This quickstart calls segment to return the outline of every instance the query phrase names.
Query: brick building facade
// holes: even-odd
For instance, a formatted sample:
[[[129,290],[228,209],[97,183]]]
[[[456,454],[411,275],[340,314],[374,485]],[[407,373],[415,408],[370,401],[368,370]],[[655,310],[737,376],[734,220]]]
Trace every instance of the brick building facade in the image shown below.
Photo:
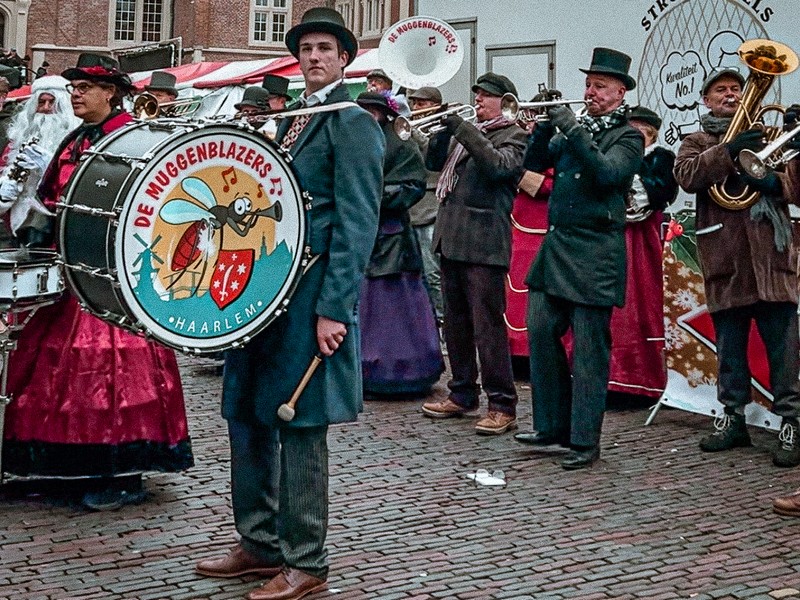
[[[362,48],[377,47],[383,31],[392,23],[410,16],[414,4],[413,0],[86,0],[66,2],[47,0],[0,0],[0,48],[16,47],[20,55],[30,55],[30,67],[34,72],[45,60],[50,64],[49,73],[56,73],[74,64],[78,53],[83,51],[112,52],[179,39],[182,63],[210,60],[243,60],[285,55],[284,35],[309,8],[320,6],[336,7],[356,34]]]

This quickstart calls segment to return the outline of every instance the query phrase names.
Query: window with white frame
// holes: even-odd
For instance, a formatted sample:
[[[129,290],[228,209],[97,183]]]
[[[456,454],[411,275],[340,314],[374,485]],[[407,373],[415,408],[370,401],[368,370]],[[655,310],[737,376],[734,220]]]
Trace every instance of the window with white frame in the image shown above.
[[[251,44],[276,44],[284,42],[286,32],[288,28],[290,0],[251,0]]]
[[[356,30],[354,19],[355,12],[353,0],[338,0],[335,5],[335,8],[342,16],[346,27],[352,31]]]
[[[384,17],[384,0],[363,0],[363,35],[376,35],[381,33],[383,27]]]
[[[167,27],[167,16],[164,0],[116,0],[112,3],[113,13],[113,42],[157,42],[162,40],[164,31]]]

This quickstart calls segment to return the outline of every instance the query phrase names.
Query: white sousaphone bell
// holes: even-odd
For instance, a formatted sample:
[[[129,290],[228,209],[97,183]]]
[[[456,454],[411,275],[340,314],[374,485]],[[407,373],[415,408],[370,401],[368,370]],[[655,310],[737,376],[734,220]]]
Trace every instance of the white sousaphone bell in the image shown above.
[[[378,48],[378,56],[379,64],[396,85],[412,89],[429,86],[438,87],[450,80],[460,69],[464,56],[464,48],[458,33],[446,22],[426,16],[417,16],[396,23],[384,33]]]

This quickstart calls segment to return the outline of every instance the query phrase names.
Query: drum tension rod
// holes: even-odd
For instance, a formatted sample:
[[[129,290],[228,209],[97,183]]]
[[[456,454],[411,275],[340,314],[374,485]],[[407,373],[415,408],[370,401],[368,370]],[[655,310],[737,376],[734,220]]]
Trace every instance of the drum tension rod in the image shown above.
[[[86,150],[84,154],[100,156],[106,159],[106,162],[121,162],[130,164],[142,161],[142,157],[134,157],[124,154],[116,154],[93,150]]]
[[[111,219],[118,219],[122,209],[117,209],[114,211],[105,211],[98,208],[80,204],[71,204],[64,202],[59,202],[55,204],[58,208],[71,209],[78,213],[87,214],[94,216],[103,217]]]
[[[68,269],[85,273],[91,276],[105,279],[112,283],[112,287],[119,287],[120,285],[117,279],[115,271],[111,271],[97,267],[92,267],[82,263],[64,263],[64,266]]]

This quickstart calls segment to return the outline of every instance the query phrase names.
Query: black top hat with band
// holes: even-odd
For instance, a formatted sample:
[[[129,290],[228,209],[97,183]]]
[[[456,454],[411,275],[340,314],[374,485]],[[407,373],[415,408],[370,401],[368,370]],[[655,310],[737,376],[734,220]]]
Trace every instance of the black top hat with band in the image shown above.
[[[299,53],[299,42],[301,37],[307,33],[318,32],[332,34],[337,38],[348,55],[347,65],[351,64],[356,57],[358,49],[358,41],[352,32],[346,28],[342,15],[334,9],[322,7],[308,9],[303,15],[300,23],[289,30],[286,35],[286,45],[293,56],[298,57]]]
[[[234,107],[237,111],[246,106],[254,107],[265,110],[269,108],[268,102],[269,92],[261,86],[251,86],[245,89],[242,100],[234,105]]]
[[[356,103],[363,108],[369,106],[373,106],[378,108],[387,115],[394,117],[398,116],[397,103],[386,95],[378,92],[363,92],[356,98]]]
[[[611,76],[616,78],[623,82],[627,90],[633,90],[636,86],[635,80],[629,75],[629,71],[631,62],[631,57],[621,52],[608,48],[598,47],[593,50],[592,63],[588,69],[578,69],[587,74],[599,74]]]
[[[502,75],[496,74],[491,71],[479,77],[476,82],[471,88],[474,93],[480,89],[494,96],[502,96],[508,92],[517,97],[517,89],[510,79]]]
[[[287,101],[293,99],[288,93],[288,89],[290,81],[288,78],[272,74],[265,74],[261,85],[268,92],[269,96],[279,96],[284,97]]]
[[[643,106],[639,105],[631,108],[628,115],[628,119],[641,121],[650,125],[657,130],[661,128],[662,121],[661,117],[656,113],[650,109]]]
[[[176,76],[170,73],[163,71],[154,71],[151,76],[150,83],[143,88],[147,91],[163,91],[175,96],[177,96],[178,92],[175,86],[177,81]]]
[[[67,69],[60,74],[66,79],[72,81],[82,79],[98,82],[109,83],[118,87],[126,92],[132,91],[133,87],[129,76],[119,70],[119,63],[111,56],[92,53],[83,53],[79,55],[76,67]]]

